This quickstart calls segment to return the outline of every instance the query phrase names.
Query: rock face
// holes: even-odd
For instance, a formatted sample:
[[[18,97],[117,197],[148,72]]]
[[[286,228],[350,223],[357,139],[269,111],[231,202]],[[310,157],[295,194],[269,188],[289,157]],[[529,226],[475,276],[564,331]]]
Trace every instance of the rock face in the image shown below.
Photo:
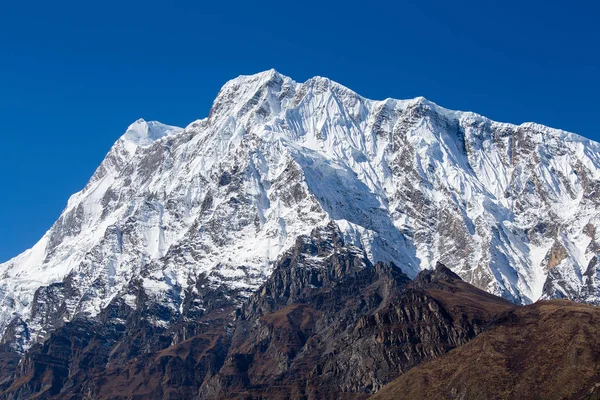
[[[385,387],[375,395],[373,399],[487,399],[600,399],[600,337],[597,332],[600,321],[600,308],[561,300],[553,300],[517,308],[501,314],[486,331],[470,342],[441,357],[413,369]]]
[[[469,285],[440,263],[433,271],[422,271],[413,282],[395,265],[372,264],[363,250],[344,241],[342,232],[336,224],[331,223],[298,238],[293,247],[284,253],[263,285],[239,307],[235,294],[219,288],[189,302],[201,302],[202,307],[189,307],[180,320],[172,320],[167,329],[151,323],[150,315],[168,321],[169,309],[147,309],[142,300],[135,309],[117,298],[96,317],[75,319],[52,332],[43,343],[32,346],[18,365],[9,359],[0,388],[0,397],[10,399],[36,398],[41,399],[179,399],[183,398],[220,399],[279,398],[290,399],[364,398],[412,367],[466,343],[484,330],[496,314],[515,308],[514,304]],[[143,290],[141,285],[129,288],[131,292]]]
[[[399,374],[424,361],[435,357],[468,341],[482,331],[495,314],[514,307],[510,302],[486,293],[467,284],[440,263],[434,271],[424,271],[412,282],[394,265],[388,266],[381,263],[371,266],[366,258],[360,259],[358,249],[328,253],[328,243],[338,241],[334,237],[324,242],[300,242],[296,248],[308,246],[314,250],[307,261],[306,252],[299,257],[295,254],[285,257],[262,288],[244,306],[238,319],[229,354],[221,371],[202,386],[201,394],[209,398],[290,398],[331,399],[360,397],[377,390]],[[313,257],[321,257],[317,263]]]
[[[593,303],[600,302],[598,255],[600,145],[570,133],[528,123],[518,126],[494,122],[473,113],[446,110],[424,99],[371,101],[334,82],[318,76],[300,84],[272,70],[228,81],[218,94],[208,117],[181,128],[137,120],[115,144],[84,189],[72,196],[60,218],[34,247],[0,266],[0,332],[7,347],[22,352],[68,322],[93,320],[115,304],[140,316],[155,330],[170,330],[177,321],[198,318],[212,306],[203,302],[218,288],[229,294],[232,307],[239,307],[272,274],[277,259],[314,228],[336,222],[344,242],[364,253],[370,264],[394,262],[410,278],[441,261],[468,283],[517,303],[529,303],[540,298],[564,298]]]

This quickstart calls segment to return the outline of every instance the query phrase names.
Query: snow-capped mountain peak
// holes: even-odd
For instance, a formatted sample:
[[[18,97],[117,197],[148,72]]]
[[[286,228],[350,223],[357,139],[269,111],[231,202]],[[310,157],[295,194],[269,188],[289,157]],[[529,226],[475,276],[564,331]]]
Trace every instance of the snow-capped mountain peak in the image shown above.
[[[133,123],[111,149],[84,189],[72,196],[60,218],[33,248],[0,266],[0,330],[17,323],[26,325],[32,339],[44,337],[46,331],[78,315],[94,316],[116,297],[135,307],[140,298],[165,304],[175,313],[180,312],[196,283],[229,288],[246,297],[269,276],[276,258],[293,245],[297,237],[333,220],[348,243],[362,249],[371,261],[392,261],[411,277],[441,260],[468,282],[522,304],[542,298],[565,297],[588,302],[599,302],[596,231],[600,223],[596,190],[600,185],[599,144],[569,133],[534,124],[513,125],[495,122],[474,113],[448,110],[424,98],[372,101],[327,78],[316,77],[300,84],[272,69],[258,74],[238,77],[226,83],[218,94],[207,118],[193,122],[183,129],[141,119]]]
[[[157,121],[150,121],[148,122],[140,118],[129,126],[122,138],[122,140],[130,143],[136,146],[147,146],[160,139],[166,136],[172,135],[180,132],[182,128],[175,127],[163,124]]]

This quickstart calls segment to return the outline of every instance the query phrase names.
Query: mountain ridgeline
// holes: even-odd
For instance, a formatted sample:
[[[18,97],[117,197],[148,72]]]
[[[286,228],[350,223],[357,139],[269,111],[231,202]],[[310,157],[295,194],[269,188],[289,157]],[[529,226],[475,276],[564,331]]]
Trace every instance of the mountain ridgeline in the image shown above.
[[[495,122],[474,113],[448,110],[425,99],[371,101],[328,79],[316,77],[300,84],[272,70],[231,80],[220,91],[207,117],[180,128],[138,119],[114,145],[83,190],[73,195],[60,217],[34,247],[0,266],[0,399],[267,398],[330,399],[407,395],[416,398],[429,389],[443,398],[578,398],[599,396],[597,363],[600,355],[590,324],[598,318],[596,307],[578,303],[600,304],[599,264],[600,244],[600,145],[581,136],[531,123],[516,125]],[[564,322],[566,328],[543,340],[558,365],[581,363],[578,385],[568,385],[569,374],[550,379],[551,367],[515,362],[524,351],[536,359],[545,350],[541,344],[525,348],[533,333]],[[490,370],[506,387],[494,386],[467,368],[454,370],[450,366],[475,364],[478,353],[482,362],[518,366]],[[514,389],[515,370],[529,378],[527,389]],[[578,351],[567,354],[564,344],[576,339]],[[536,371],[548,374],[536,381]]]

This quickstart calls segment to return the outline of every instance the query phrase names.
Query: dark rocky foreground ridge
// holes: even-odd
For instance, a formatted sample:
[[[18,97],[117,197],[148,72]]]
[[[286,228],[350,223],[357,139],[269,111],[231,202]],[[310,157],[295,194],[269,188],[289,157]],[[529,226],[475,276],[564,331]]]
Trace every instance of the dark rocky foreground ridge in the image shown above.
[[[485,331],[467,344],[431,361],[414,368],[386,386],[371,398],[376,399],[421,399],[425,398],[452,399],[600,399],[600,338],[597,333],[600,322],[600,312],[597,307],[567,301],[553,300],[516,308],[500,314]]]
[[[440,263],[432,271],[422,271],[412,282],[396,265],[371,264],[361,249],[344,243],[338,227],[331,222],[327,227],[314,229],[310,236],[299,237],[294,247],[281,256],[270,278],[245,302],[234,289],[211,286],[199,277],[176,320],[171,320],[171,310],[139,295],[134,308],[118,297],[98,317],[76,319],[61,326],[22,356],[8,334],[0,347],[0,398],[9,399],[359,399],[377,392],[378,398],[594,398],[600,378],[599,308],[562,301],[542,302],[523,308],[469,285]],[[129,289],[132,293],[140,289],[133,283]],[[171,322],[165,326],[155,320]]]

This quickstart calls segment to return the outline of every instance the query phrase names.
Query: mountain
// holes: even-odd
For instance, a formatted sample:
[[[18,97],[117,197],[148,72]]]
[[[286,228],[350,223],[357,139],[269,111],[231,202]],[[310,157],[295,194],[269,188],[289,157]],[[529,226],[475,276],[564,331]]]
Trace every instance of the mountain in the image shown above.
[[[141,306],[134,310],[115,300],[95,319],[78,318],[51,332],[44,343],[32,345],[19,364],[0,368],[0,397],[10,399],[191,399],[315,399],[364,398],[414,366],[444,354],[481,334],[497,315],[513,309],[514,304],[469,285],[440,263],[434,270],[421,271],[412,282],[397,266],[380,263],[372,265],[362,250],[344,242],[339,227],[331,223],[298,238],[292,248],[282,254],[269,278],[238,308],[227,305],[226,296],[217,291],[205,313],[166,330],[154,327],[147,319],[148,313]],[[151,310],[151,315],[160,314],[159,310]]]
[[[397,399],[511,399],[600,399],[600,342],[598,328],[600,321],[600,308],[561,300],[541,302],[507,311],[499,316],[486,331],[467,344],[456,349],[445,355],[412,369],[389,384],[373,396],[372,400]]]
[[[334,223],[345,243],[363,252],[371,266],[379,262],[398,265],[410,279],[442,262],[469,284],[522,305],[540,299],[565,298],[592,303],[600,302],[598,279],[598,229],[599,145],[576,135],[530,123],[518,126],[494,122],[477,114],[447,110],[425,99],[371,101],[328,79],[316,77],[300,84],[272,70],[231,80],[220,91],[208,115],[183,129],[138,119],[113,146],[84,189],[72,196],[59,219],[33,248],[0,266],[0,328],[3,346],[19,353],[48,338],[55,329],[74,329],[67,321],[94,325],[114,314],[125,320],[132,315],[145,319],[135,326],[144,335],[173,343],[204,331],[199,322],[221,309],[239,309],[272,274],[278,259],[315,228]],[[168,332],[177,338],[162,336],[156,332]]]

